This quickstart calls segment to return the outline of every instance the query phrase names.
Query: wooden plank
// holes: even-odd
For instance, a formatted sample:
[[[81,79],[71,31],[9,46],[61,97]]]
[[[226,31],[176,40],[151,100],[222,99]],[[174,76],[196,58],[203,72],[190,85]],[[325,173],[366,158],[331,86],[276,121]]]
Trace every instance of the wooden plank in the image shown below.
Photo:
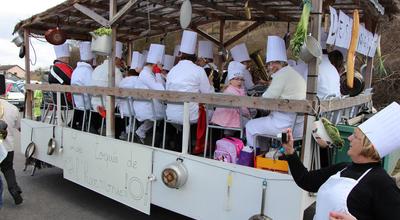
[[[30,50],[29,37],[30,31],[29,29],[25,29],[24,32],[24,37],[25,57],[25,73],[26,85],[30,85]],[[33,93],[34,92],[26,90],[25,107],[25,118],[32,119],[32,97]]]
[[[313,109],[316,109],[317,88],[318,78],[319,66],[317,58],[314,58],[309,64],[307,82],[307,92],[306,99],[312,102]],[[306,116],[304,122],[303,139],[302,150],[302,154],[301,152],[303,162],[306,167],[310,167],[311,163],[311,145],[312,147],[311,140],[311,129],[309,129],[312,125],[315,119],[314,117]],[[311,32],[313,37],[320,41],[320,29],[322,21],[322,2],[319,0],[312,0],[312,4],[311,25]]]
[[[230,45],[238,40],[247,34],[254,30],[258,27],[264,23],[265,22],[260,21],[256,21],[258,22],[255,22],[246,28],[236,35],[231,38],[227,41],[223,43],[223,46],[226,47],[230,46]]]
[[[354,106],[357,106],[366,103],[370,102],[372,99],[372,95],[365,95],[361,94],[361,95],[355,97],[351,97],[343,99],[338,99],[326,101],[321,101],[320,106],[321,112],[335,111],[336,110],[347,108]]]
[[[193,30],[203,37],[217,45],[221,44],[220,43],[217,39],[210,35],[199,29],[195,26],[191,26],[192,31]]]
[[[85,6],[82,5],[78,3],[76,3],[72,6],[87,16],[91,18],[95,21],[102,25],[102,26],[106,27],[110,26],[110,24],[108,20],[103,17]]]
[[[115,137],[115,96],[109,95],[107,96],[106,109],[106,136],[109,137]],[[112,26],[112,49],[110,57],[109,55],[108,65],[109,63],[108,70],[108,87],[113,88],[115,87],[115,69],[116,47],[116,43],[117,31],[116,26]],[[110,0],[110,9],[109,13],[110,13],[109,17],[111,18],[116,14],[117,8],[117,0]]]
[[[86,87],[49,84],[31,84],[26,86],[26,90],[60,91],[62,92],[85,93],[96,95],[109,95],[119,97],[132,97],[137,100],[144,100],[155,99],[164,100],[170,102],[188,102],[205,103],[223,106],[234,107],[245,107],[270,110],[275,111],[299,112],[304,113],[312,113],[311,108],[311,102],[304,100],[294,100],[272,99],[268,99],[260,97],[246,97],[230,95],[226,95],[222,93],[208,94],[190,93],[186,92],[164,91],[141,89],[126,89],[102,87]]]
[[[111,26],[120,20],[120,18],[132,9],[138,2],[138,0],[129,0],[119,12],[118,10],[118,13],[114,15],[110,21],[110,26]]]

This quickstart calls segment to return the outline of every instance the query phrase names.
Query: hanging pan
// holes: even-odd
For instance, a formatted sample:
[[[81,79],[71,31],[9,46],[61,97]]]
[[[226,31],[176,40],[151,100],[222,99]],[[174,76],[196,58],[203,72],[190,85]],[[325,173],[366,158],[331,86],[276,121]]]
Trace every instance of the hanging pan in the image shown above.
[[[27,147],[25,151],[25,158],[27,159],[31,159],[33,155],[34,154],[36,149],[36,145],[33,141],[33,127],[31,130],[31,137],[30,142]]]
[[[55,131],[55,126],[53,126],[53,134],[48,143],[48,148],[47,153],[48,155],[52,155],[56,147]]]
[[[66,34],[61,29],[59,26],[59,20],[60,20],[58,16],[57,17],[57,26],[56,28],[52,28],[47,31],[46,31],[45,35],[45,39],[51,44],[56,45],[60,45],[64,43],[65,43],[66,39]]]

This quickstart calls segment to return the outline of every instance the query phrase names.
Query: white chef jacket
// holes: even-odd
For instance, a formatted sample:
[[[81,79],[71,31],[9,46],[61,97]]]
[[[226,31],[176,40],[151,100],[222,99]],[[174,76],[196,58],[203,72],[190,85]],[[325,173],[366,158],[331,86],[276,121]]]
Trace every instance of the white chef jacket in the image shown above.
[[[106,59],[103,63],[95,68],[92,74],[92,78],[90,84],[92,86],[104,87],[108,87],[108,64],[110,63]],[[101,101],[99,97],[92,97],[91,102],[92,106],[94,110],[97,110],[97,107],[102,105],[106,105],[106,98],[107,97],[103,96],[103,102]],[[118,87],[120,82],[122,79],[122,73],[119,68],[115,67],[115,87]]]
[[[136,114],[136,118],[141,121],[152,119],[160,119],[164,118],[165,109],[162,103],[157,100],[152,101],[134,101],[134,110]],[[144,89],[159,90],[164,91],[165,89],[161,78],[157,77],[152,71],[151,67],[145,66],[139,75],[135,88],[140,89]]]
[[[334,95],[337,97],[341,96],[340,89],[340,78],[339,74],[337,70],[331,63],[327,55],[324,54],[322,57],[322,61],[319,66],[318,84],[317,91],[317,96],[322,99],[323,98],[329,95]]]
[[[182,60],[171,69],[167,77],[166,86],[166,90],[171,91],[189,92],[198,93],[212,93],[214,90],[210,84],[206,73],[203,68],[195,64],[191,61],[187,60]],[[166,114],[168,119],[181,124],[183,123],[183,105],[171,104],[167,104]],[[190,122],[195,123],[198,119],[198,103],[190,103]]]
[[[72,74],[71,81],[71,85],[80,86],[88,86],[90,85],[93,69],[91,65],[85,62],[78,62],[76,67]],[[86,94],[82,95],[84,96],[84,101],[81,94],[77,95],[73,95],[75,106],[80,109],[90,109],[90,100],[88,95]],[[84,107],[84,104],[86,104],[86,107]]]
[[[127,99],[118,99],[117,102],[121,116],[121,117],[130,116],[131,116],[131,112],[133,115],[133,103],[131,103],[131,107],[129,107],[129,104]],[[119,84],[119,88],[128,89],[134,89],[136,85],[138,80],[138,76],[129,76],[124,78],[123,78]]]
[[[336,69],[331,63],[327,54],[323,54],[321,62],[319,66],[318,82],[317,91],[317,96],[322,99],[329,95],[334,95],[337,97],[341,96],[340,89],[340,78],[339,74]],[[293,68],[296,70],[305,80],[307,80],[308,70],[308,65],[303,62],[301,62]]]
[[[7,101],[3,99],[0,99],[0,109],[1,107],[0,114],[0,119],[4,120],[6,122],[8,126],[7,128],[8,134],[6,138],[3,142],[4,147],[5,147],[8,152],[13,151],[14,151],[16,134],[19,133],[20,125],[20,116],[18,108]]]
[[[302,100],[306,98],[306,84],[304,79],[290,66],[286,66],[272,75],[272,81],[268,89],[263,95],[264,98],[284,99],[295,100]],[[254,136],[261,134],[265,134],[275,136],[280,133],[285,129],[293,126],[296,115],[295,113],[282,112],[278,111],[272,111],[269,116],[250,120],[246,125],[246,134],[247,142],[249,145],[254,147]],[[298,137],[302,135],[303,118],[297,118],[294,132],[294,137]]]

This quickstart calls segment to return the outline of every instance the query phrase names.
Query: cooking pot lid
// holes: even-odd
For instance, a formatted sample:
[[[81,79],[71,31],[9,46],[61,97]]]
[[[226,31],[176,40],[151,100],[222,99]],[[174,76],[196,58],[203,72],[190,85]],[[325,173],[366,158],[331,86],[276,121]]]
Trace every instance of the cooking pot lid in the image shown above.
[[[180,24],[182,29],[186,29],[190,24],[192,15],[192,8],[190,0],[185,0],[182,4],[180,11]]]

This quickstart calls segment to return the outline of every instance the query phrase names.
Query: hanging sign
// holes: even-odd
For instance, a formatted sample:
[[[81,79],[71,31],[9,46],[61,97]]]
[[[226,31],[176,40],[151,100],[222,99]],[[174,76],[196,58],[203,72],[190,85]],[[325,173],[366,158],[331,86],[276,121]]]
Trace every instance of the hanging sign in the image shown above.
[[[336,46],[348,49],[350,44],[351,35],[352,29],[352,19],[348,16],[342,11],[339,12],[338,28],[336,36],[335,44]]]
[[[371,42],[371,45],[369,49],[368,56],[370,57],[374,57],[379,43],[379,39],[380,37],[379,35],[375,33],[375,34],[370,42]],[[372,36],[372,32],[370,36],[370,37]]]
[[[366,29],[363,25],[360,25],[359,35],[358,39],[357,52],[363,55],[367,55],[368,53],[369,48],[369,44],[367,40],[368,31]]]
[[[338,16],[336,11],[333,7],[329,7],[330,9],[330,27],[328,36],[326,44],[333,45],[335,42],[337,32],[338,28],[339,21],[338,20]]]

